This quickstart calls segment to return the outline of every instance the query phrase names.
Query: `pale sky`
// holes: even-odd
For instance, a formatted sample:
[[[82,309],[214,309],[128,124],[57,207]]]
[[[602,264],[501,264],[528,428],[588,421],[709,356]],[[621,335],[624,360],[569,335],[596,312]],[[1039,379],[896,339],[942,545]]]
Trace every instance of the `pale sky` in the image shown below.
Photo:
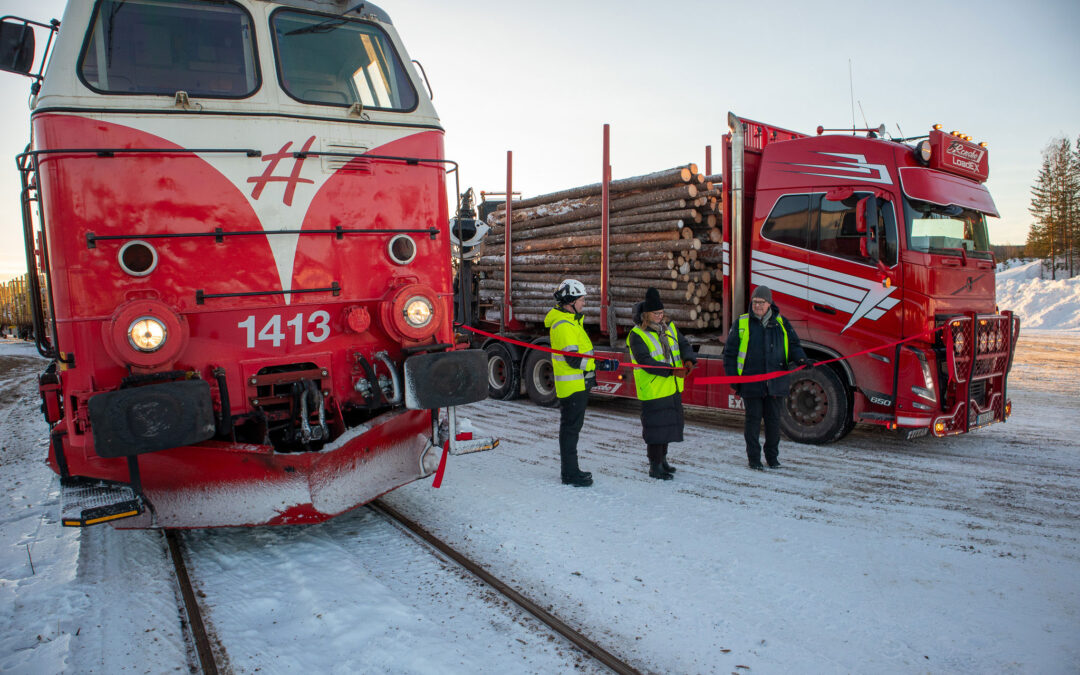
[[[1030,189],[1041,161],[1040,152],[1054,136],[1080,137],[1080,2],[1069,0],[914,1],[902,3],[766,0],[750,3],[687,1],[673,5],[629,0],[522,2],[487,0],[460,2],[382,0],[409,51],[426,69],[446,134],[447,157],[462,164],[462,186],[497,192],[505,187],[506,150],[514,150],[514,187],[528,196],[600,180],[602,123],[611,123],[613,176],[619,179],[695,161],[704,171],[706,145],[714,146],[714,172],[719,172],[719,150],[729,109],[742,116],[810,134],[820,124],[832,129],[851,125],[850,59],[857,126],[885,124],[893,135],[919,136],[937,122],[990,144],[990,190],[1003,217],[990,220],[992,242],[1024,244],[1030,223]],[[0,277],[24,272],[18,197],[19,182],[13,159],[29,139],[28,78],[0,72],[0,250]],[[42,21],[62,17],[63,0],[0,0],[0,14],[17,14]]]

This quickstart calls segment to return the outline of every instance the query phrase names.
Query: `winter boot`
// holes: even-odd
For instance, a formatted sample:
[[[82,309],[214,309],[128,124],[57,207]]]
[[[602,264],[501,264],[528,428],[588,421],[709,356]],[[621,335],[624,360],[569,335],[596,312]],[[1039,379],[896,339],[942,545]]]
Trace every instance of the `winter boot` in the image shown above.
[[[566,475],[562,476],[562,483],[565,485],[571,485],[577,487],[587,487],[593,485],[593,480],[588,472],[579,472],[575,475],[569,476]]]
[[[676,472],[676,468],[670,465],[665,457],[662,461],[661,465],[664,471],[668,473],[672,473],[672,474]]]
[[[651,477],[663,480],[670,480],[674,477],[672,474],[664,470],[662,462],[651,462],[649,474]]]
[[[588,480],[590,485],[592,481],[592,476],[591,472],[580,471],[578,464],[578,457],[576,452],[561,455],[561,473],[563,484],[577,484],[584,480]]]

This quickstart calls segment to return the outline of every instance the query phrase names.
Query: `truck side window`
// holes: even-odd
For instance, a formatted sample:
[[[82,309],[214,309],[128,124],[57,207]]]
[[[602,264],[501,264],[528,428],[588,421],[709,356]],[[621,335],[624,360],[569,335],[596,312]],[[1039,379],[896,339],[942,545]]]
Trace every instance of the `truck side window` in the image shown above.
[[[185,90],[190,96],[236,98],[249,96],[258,88],[259,76],[251,18],[243,8],[228,2],[208,3],[189,0],[146,0],[126,3],[122,0],[103,0],[97,8],[79,65],[79,76],[88,87],[101,93],[172,95]]]
[[[762,228],[762,236],[767,239],[792,246],[805,249],[807,245],[807,235],[809,222],[810,204],[810,195],[787,195],[780,198],[775,205]]]
[[[864,263],[870,263],[869,259],[860,253],[860,240],[865,236],[856,230],[856,205],[859,199],[870,194],[863,192],[843,201],[833,201],[820,194],[815,196],[820,201],[815,210],[817,223],[817,236],[814,249],[824,254],[848,259]],[[880,201],[878,240],[882,262],[888,266],[895,265],[897,258],[897,231],[893,206],[890,201]]]

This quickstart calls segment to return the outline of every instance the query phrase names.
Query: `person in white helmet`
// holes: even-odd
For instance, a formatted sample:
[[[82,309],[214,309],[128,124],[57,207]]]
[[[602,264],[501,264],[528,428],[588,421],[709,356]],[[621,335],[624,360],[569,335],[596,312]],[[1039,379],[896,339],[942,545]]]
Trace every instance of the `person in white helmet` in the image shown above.
[[[583,325],[586,290],[580,280],[566,279],[560,283],[554,294],[556,306],[548,312],[544,322],[550,333],[550,345],[555,350],[580,353],[581,356],[551,355],[557,397],[560,401],[561,417],[559,438],[562,482],[568,485],[584,487],[592,485],[592,473],[579,470],[577,443],[583,425],[589,390],[595,385],[595,373],[599,364],[601,371],[618,369],[619,361],[614,359],[598,361],[590,357],[593,353],[593,345]]]

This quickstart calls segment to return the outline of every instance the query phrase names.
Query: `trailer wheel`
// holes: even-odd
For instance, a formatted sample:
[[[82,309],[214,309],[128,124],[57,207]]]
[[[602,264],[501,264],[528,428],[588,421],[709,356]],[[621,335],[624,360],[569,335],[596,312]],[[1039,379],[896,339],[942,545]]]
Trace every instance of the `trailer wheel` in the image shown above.
[[[799,371],[792,375],[792,383],[780,416],[780,428],[788,438],[797,442],[811,444],[822,444],[834,442],[844,435],[850,415],[847,392],[838,375],[829,367],[818,367]]]
[[[551,359],[549,353],[531,349],[524,361],[522,372],[526,391],[529,397],[535,404],[545,407],[553,407],[559,404],[555,387],[554,374]]]
[[[520,378],[518,366],[509,348],[501,343],[496,342],[488,345],[484,348],[487,358],[487,377],[489,393],[489,397],[496,400],[510,400],[516,398],[520,393]]]

